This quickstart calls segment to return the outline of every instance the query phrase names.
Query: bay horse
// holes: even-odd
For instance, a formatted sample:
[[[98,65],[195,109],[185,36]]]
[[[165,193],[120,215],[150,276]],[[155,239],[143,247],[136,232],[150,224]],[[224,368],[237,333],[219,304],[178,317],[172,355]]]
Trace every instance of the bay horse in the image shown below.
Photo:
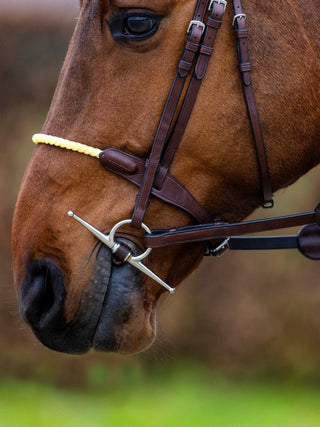
[[[127,353],[140,352],[152,343],[156,333],[155,308],[167,282],[171,291],[198,266],[203,256],[205,232],[215,241],[213,251],[228,245],[222,237],[228,235],[228,228],[217,234],[211,230],[229,223],[244,227],[242,221],[261,204],[261,183],[264,203],[271,206],[271,192],[288,186],[320,162],[319,138],[320,40],[319,35],[320,9],[314,0],[246,0],[234,2],[234,10],[221,0],[83,0],[79,17],[59,79],[49,112],[23,180],[13,220],[13,247],[14,277],[21,313],[43,344],[57,351],[81,354],[91,349]],[[159,248],[147,252],[147,266],[141,262],[145,244]],[[244,100],[243,87],[254,88],[254,97]],[[238,56],[247,54],[250,45],[250,60],[241,60],[239,75]],[[319,214],[317,210],[309,215],[319,224]],[[208,227],[193,228],[197,222],[212,224]],[[172,148],[171,140],[179,133],[178,143]],[[83,152],[89,150],[91,157],[61,147]],[[172,230],[167,233],[153,232],[158,228]],[[250,224],[244,225],[246,234],[251,230]],[[152,237],[160,239],[157,244],[152,244]],[[162,191],[162,185],[174,190]],[[264,141],[260,141],[262,128]]]

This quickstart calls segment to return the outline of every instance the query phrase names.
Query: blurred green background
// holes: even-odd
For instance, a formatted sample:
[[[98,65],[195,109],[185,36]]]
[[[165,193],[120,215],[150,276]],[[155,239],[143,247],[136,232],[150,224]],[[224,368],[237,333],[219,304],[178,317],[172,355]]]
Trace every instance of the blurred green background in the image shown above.
[[[181,286],[177,293],[161,301],[158,312],[158,338],[153,347],[141,355],[130,357],[93,353],[79,357],[54,353],[38,343],[19,316],[12,280],[10,233],[12,213],[22,176],[33,148],[30,136],[41,129],[77,16],[77,4],[66,0],[67,7],[62,13],[50,9],[30,7],[32,2],[12,2],[13,9],[2,7],[5,2],[0,0],[0,9],[0,295],[0,426],[178,426],[200,425],[207,426],[320,426],[320,296],[319,263],[307,260],[294,251],[249,253],[228,253],[220,259],[206,259],[199,270]],[[274,215],[312,210],[319,201],[320,171],[318,167],[293,186],[277,195]],[[258,210],[254,217],[266,215]]]

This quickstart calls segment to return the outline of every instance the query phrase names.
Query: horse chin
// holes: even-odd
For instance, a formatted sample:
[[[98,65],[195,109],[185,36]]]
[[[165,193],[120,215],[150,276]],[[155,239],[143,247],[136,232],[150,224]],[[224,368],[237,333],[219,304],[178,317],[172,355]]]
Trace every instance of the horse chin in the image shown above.
[[[128,263],[117,265],[113,263],[111,254],[108,248],[102,246],[99,250],[88,286],[84,292],[78,312],[71,321],[65,321],[68,308],[66,304],[67,294],[61,272],[51,260],[38,260],[31,263],[28,269],[25,281],[22,286],[20,294],[20,312],[25,321],[29,323],[38,339],[46,346],[56,351],[74,354],[82,354],[87,352],[92,348],[98,351],[105,351],[129,354],[140,352],[151,345],[155,336],[155,307],[142,286],[140,273]],[[135,253],[136,249],[132,242],[126,242]]]

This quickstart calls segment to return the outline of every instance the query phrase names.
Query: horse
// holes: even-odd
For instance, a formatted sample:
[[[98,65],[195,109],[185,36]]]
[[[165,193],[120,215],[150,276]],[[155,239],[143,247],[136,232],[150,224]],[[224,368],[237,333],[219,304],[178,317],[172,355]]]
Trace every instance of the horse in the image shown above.
[[[82,0],[79,17],[41,134],[79,143],[108,153],[109,169],[97,164],[97,159],[40,142],[35,148],[20,189],[13,220],[12,241],[15,285],[21,314],[43,344],[56,351],[81,354],[91,349],[129,354],[142,351],[152,344],[156,335],[156,304],[166,289],[150,276],[151,270],[173,289],[198,267],[203,257],[204,245],[200,240],[161,246],[148,253],[147,264],[139,256],[145,249],[143,237],[146,230],[188,228],[199,222],[240,223],[261,204],[261,169],[257,164],[257,155],[241,77],[250,74],[264,139],[262,162],[267,158],[267,168],[273,192],[288,186],[320,162],[319,137],[320,40],[318,35],[319,9],[313,0],[243,1],[243,9],[228,7],[225,1],[187,0]],[[130,168],[149,171],[160,122],[170,98],[179,63],[181,77],[189,66],[187,84],[191,81],[192,65],[181,55],[185,48],[190,57],[211,56],[181,135],[181,140],[171,156],[169,167],[163,177],[206,210],[203,218],[196,221],[186,210],[153,196],[160,192],[161,165],[156,163],[142,213],[137,212],[144,180],[137,199],[137,183],[122,177]],[[179,110],[190,92],[183,86],[180,98],[174,98],[175,103],[167,129],[174,132]],[[238,52],[248,42],[251,66],[242,63],[240,73],[233,25],[238,32]],[[213,47],[197,47],[192,37],[202,39],[208,27],[217,32]],[[114,256],[119,246],[126,249],[122,260]],[[138,215],[137,227],[129,219]],[[211,16],[213,12],[223,15],[220,20]],[[244,29],[239,37],[239,26],[248,25]],[[141,274],[137,266],[148,274]]]

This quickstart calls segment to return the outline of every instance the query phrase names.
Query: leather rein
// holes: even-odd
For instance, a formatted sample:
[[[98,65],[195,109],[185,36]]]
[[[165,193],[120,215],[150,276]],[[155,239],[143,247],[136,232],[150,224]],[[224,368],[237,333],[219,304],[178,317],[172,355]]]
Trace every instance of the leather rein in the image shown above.
[[[227,249],[244,250],[297,248],[306,256],[312,259],[320,259],[320,205],[312,212],[273,218],[231,224],[223,223],[219,220],[214,220],[181,183],[168,172],[183,136],[194,106],[213,51],[213,47],[227,4],[226,0],[198,0],[193,18],[189,23],[188,36],[161,118],[148,160],[136,157],[114,148],[101,150],[75,143],[73,149],[68,145],[69,141],[40,134],[34,136],[34,142],[51,144],[96,156],[104,168],[130,181],[139,187],[131,223],[131,227],[148,229],[142,222],[152,195],[187,212],[197,221],[197,225],[167,230],[148,230],[144,236],[144,243],[147,248],[155,248],[182,243],[205,242],[205,255],[219,256]],[[256,150],[260,181],[263,207],[268,208],[273,207],[273,197],[267,157],[258,113],[253,92],[246,20],[240,0],[233,0],[234,14],[233,23],[237,45],[239,65],[242,84]],[[244,235],[287,228],[296,226],[304,226],[297,236],[247,237],[239,237]],[[112,252],[121,261],[127,261],[129,251],[117,249]],[[182,93],[186,93],[183,100]]]

